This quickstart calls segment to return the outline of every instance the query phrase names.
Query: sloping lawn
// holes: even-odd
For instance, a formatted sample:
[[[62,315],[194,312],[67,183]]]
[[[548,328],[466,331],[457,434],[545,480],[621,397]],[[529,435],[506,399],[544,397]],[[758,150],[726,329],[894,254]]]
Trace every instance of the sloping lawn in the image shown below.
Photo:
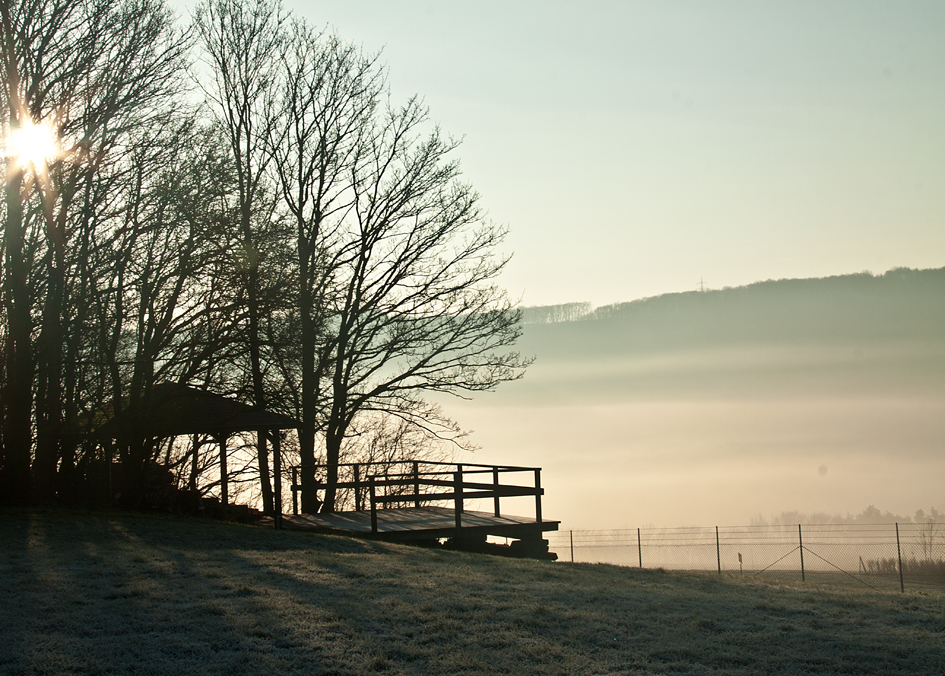
[[[0,674],[353,674],[910,674],[941,674],[945,669],[945,604],[940,597],[799,585],[778,585],[755,579],[631,569],[612,566],[522,561],[195,520],[128,514],[3,509],[0,513]]]

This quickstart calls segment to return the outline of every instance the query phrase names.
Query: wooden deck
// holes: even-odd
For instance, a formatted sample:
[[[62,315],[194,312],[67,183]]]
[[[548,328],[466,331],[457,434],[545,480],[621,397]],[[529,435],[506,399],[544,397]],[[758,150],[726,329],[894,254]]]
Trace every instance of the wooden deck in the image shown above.
[[[398,541],[423,540],[457,537],[481,537],[487,535],[502,536],[517,539],[540,539],[542,532],[558,530],[560,521],[537,521],[533,518],[508,515],[496,517],[493,513],[463,510],[461,530],[455,527],[455,512],[453,508],[429,506],[419,507],[377,510],[377,533],[372,532],[371,514],[369,510],[309,515],[283,516],[283,528],[372,537],[380,539]]]
[[[554,560],[556,555],[550,552],[542,533],[559,530],[559,521],[547,521],[542,518],[540,468],[417,461],[410,460],[360,464],[339,465],[340,476],[331,483],[335,490],[348,492],[343,504],[351,505],[355,510],[331,513],[299,514],[297,495],[303,488],[298,481],[298,469],[293,469],[293,515],[281,517],[276,527],[359,536],[394,541],[435,543],[444,539],[447,547],[498,554]],[[533,518],[501,514],[501,499],[528,497],[534,500],[535,514]],[[493,512],[469,511],[465,509],[467,501],[484,500],[492,503]],[[489,535],[512,539],[507,545],[487,542]],[[453,506],[432,506],[445,503]],[[316,471],[327,468],[316,466]]]

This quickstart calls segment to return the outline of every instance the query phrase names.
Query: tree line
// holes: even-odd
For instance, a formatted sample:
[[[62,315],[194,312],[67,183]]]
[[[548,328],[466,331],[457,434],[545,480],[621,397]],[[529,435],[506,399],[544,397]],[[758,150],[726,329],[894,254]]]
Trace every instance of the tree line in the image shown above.
[[[302,469],[303,511],[315,507],[314,466],[327,464],[329,487],[352,440],[380,434],[421,447],[433,440],[460,440],[462,432],[427,395],[482,391],[519,376],[528,362],[511,349],[520,334],[520,315],[494,280],[508,260],[500,251],[506,230],[490,222],[473,187],[463,180],[455,154],[459,143],[435,126],[421,98],[394,102],[380,58],[286,13],[277,0],[203,0],[189,25],[183,26],[163,0],[21,0],[0,2],[5,190],[2,212],[0,374],[0,501],[22,504],[68,500],[104,452],[92,433],[104,420],[146,412],[158,382],[186,383],[292,416],[301,424],[289,445]],[[140,474],[155,459],[182,466],[200,442],[172,453],[170,442],[127,437],[114,440],[118,460]],[[39,159],[16,154],[13,139],[30,128],[49,130],[56,149]],[[252,454],[263,503],[272,510],[268,437],[258,434]],[[325,508],[334,509],[335,494],[328,488]]]

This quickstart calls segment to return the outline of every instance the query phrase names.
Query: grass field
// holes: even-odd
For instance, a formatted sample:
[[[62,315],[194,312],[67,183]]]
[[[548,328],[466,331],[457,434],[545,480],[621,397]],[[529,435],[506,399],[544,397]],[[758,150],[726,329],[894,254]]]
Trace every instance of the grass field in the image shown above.
[[[945,609],[940,596],[875,592],[694,573],[676,573],[598,565],[514,560],[203,521],[117,513],[0,510],[0,674],[364,674],[941,674],[945,668]]]

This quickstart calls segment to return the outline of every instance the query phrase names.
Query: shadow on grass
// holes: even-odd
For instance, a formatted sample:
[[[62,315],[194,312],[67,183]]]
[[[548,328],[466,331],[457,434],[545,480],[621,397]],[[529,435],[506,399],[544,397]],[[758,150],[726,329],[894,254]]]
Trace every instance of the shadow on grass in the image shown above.
[[[938,603],[916,595],[839,592],[816,586],[623,568],[615,566],[524,561],[202,521],[111,513],[2,511],[0,515],[0,607],[0,673],[130,673],[155,674],[185,673],[430,674],[709,673],[713,674],[792,673],[937,674],[945,654],[945,624]]]
[[[289,537],[226,524],[118,513],[87,514],[54,510],[43,512],[0,513],[0,539],[3,543],[0,633],[0,672],[7,673],[233,673],[301,670],[315,674],[341,673],[341,663],[325,654],[325,644],[300,631],[282,611],[279,596],[262,585],[259,572],[238,554],[247,545],[271,558],[289,555],[309,556],[315,550],[337,555],[376,552],[376,544],[338,539]]]

